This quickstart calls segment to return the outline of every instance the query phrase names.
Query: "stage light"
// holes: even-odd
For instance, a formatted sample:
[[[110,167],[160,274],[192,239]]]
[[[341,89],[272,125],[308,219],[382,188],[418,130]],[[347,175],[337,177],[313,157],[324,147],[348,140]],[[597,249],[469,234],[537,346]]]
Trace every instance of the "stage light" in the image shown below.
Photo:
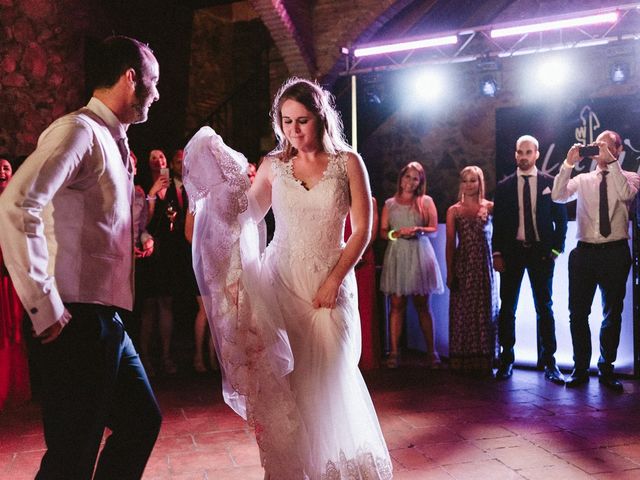
[[[445,87],[447,83],[444,74],[440,71],[427,71],[417,75],[414,80],[414,91],[417,98],[427,103],[432,103],[443,98],[446,94],[446,89]]]
[[[387,53],[399,52],[424,48],[448,45],[457,44],[457,35],[448,35],[450,36],[437,37],[411,41],[366,47],[355,48],[353,51],[354,57],[361,57]]]
[[[546,91],[559,89],[565,85],[569,77],[569,68],[567,62],[559,58],[553,58],[555,59],[544,60],[540,62],[538,67],[536,70],[536,78],[540,86],[544,87],[548,90]]]
[[[614,63],[610,68],[610,79],[612,83],[617,84],[622,84],[626,82],[629,76],[629,65],[625,63],[621,62],[619,63]]]
[[[493,75],[485,75],[480,79],[479,83],[479,87],[481,95],[489,97],[495,97],[498,91],[498,86],[496,80]]]
[[[618,19],[618,12],[610,12],[606,13],[586,16],[582,17],[551,21],[496,29],[491,29],[490,36],[493,38],[499,38],[514,35],[521,35],[529,33],[539,32],[584,26],[606,23],[615,23]]]
[[[527,98],[539,100],[567,94],[567,87],[572,77],[572,72],[577,72],[570,58],[566,56],[553,56],[551,57],[541,58],[534,62],[529,62],[526,71],[522,71],[522,83],[525,90],[524,94]]]

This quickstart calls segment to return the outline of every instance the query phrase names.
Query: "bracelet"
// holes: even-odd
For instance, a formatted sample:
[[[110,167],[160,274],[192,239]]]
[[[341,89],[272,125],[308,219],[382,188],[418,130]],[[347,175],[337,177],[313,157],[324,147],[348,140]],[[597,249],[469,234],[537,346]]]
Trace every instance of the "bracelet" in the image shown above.
[[[147,195],[146,198],[147,201],[156,200],[157,196],[154,195],[154,196]]]
[[[555,249],[551,249],[551,252],[557,256],[560,256],[561,254],[561,252]]]
[[[397,237],[394,237],[393,234],[397,232],[396,231],[392,229],[388,232],[388,239],[392,241],[397,241]]]

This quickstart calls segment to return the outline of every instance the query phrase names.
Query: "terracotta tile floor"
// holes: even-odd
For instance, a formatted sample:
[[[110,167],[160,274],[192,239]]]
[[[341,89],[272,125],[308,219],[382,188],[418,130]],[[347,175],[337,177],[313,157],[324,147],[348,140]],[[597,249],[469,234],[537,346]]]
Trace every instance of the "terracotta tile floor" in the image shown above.
[[[625,393],[618,395],[603,389],[594,377],[584,388],[570,390],[545,382],[540,371],[516,370],[511,380],[504,382],[461,377],[444,370],[430,371],[417,367],[372,372],[367,378],[394,463],[396,479],[476,479],[480,480],[525,479],[531,480],[640,479],[640,380],[624,380]],[[263,479],[258,453],[251,430],[222,403],[218,376],[180,377],[156,380],[154,386],[166,417],[160,435],[144,476],[144,480]],[[44,447],[36,402],[0,414],[0,479],[33,479]]]

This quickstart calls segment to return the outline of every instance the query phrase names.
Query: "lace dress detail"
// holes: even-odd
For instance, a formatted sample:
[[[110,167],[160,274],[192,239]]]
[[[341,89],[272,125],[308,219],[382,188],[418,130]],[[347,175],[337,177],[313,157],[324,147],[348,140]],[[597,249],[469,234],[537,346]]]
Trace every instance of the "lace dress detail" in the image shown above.
[[[315,272],[327,272],[332,268],[340,254],[344,245],[342,234],[346,215],[349,209],[349,191],[344,157],[331,157],[320,181],[309,191],[293,174],[293,161],[285,162],[274,160],[271,165],[274,175],[274,186],[272,196],[273,210],[276,221],[276,228],[273,239],[269,247],[279,249],[280,253],[286,255],[286,261],[305,264],[308,269]]]
[[[360,357],[361,337],[355,278],[353,271],[347,275],[339,291],[336,307],[332,309],[314,309],[311,303],[317,291],[338,260],[344,247],[344,222],[350,206],[350,195],[346,166],[347,155],[330,156],[327,167],[320,181],[308,191],[294,175],[292,163],[273,160],[272,206],[276,223],[274,238],[265,252],[264,267],[271,280],[274,294],[278,301],[294,357],[294,368],[289,378],[307,435],[309,449],[305,464],[305,473],[311,479],[392,479],[392,468],[388,453],[371,400],[357,365]]]
[[[276,223],[274,239],[261,256],[259,245],[259,228],[251,195],[247,195],[236,175],[245,175],[246,159],[226,147],[212,130],[206,128],[197,133],[185,150],[186,186],[202,197],[193,205],[197,210],[194,232],[194,266],[212,330],[223,375],[223,390],[226,402],[253,425],[267,478],[276,480],[369,479],[392,479],[391,462],[367,388],[357,367],[360,351],[360,330],[354,273],[348,274],[339,292],[335,309],[315,309],[310,302],[342,253],[344,220],[349,207],[349,187],[346,172],[346,156],[332,156],[321,181],[309,191],[294,177],[291,164],[273,160],[272,202]],[[242,197],[247,201],[244,211]]]

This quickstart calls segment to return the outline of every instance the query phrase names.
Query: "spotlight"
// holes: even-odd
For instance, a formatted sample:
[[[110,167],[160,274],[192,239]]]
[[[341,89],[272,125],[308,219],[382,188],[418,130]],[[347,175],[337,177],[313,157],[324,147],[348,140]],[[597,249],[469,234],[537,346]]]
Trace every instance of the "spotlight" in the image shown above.
[[[566,62],[558,58],[544,61],[540,64],[537,70],[537,80],[540,86],[549,89],[557,89],[564,86],[567,82],[569,75],[569,67]]]
[[[615,84],[621,84],[625,83],[628,79],[629,75],[629,65],[625,63],[616,63],[611,66],[609,72],[611,82]]]
[[[485,75],[480,79],[479,84],[479,88],[481,95],[489,97],[495,97],[498,90],[498,86],[496,80],[493,75]]]
[[[438,101],[446,92],[445,86],[447,82],[441,72],[430,71],[420,74],[416,79],[414,85],[414,90],[417,97],[428,103]]]
[[[375,91],[371,90],[366,90],[364,93],[367,103],[374,105],[378,105],[382,103],[382,99],[380,97]]]
[[[370,75],[365,75],[361,77],[362,90],[365,101],[369,104],[374,105],[378,105],[382,104],[385,98],[385,89],[383,81],[379,75],[372,74]]]

